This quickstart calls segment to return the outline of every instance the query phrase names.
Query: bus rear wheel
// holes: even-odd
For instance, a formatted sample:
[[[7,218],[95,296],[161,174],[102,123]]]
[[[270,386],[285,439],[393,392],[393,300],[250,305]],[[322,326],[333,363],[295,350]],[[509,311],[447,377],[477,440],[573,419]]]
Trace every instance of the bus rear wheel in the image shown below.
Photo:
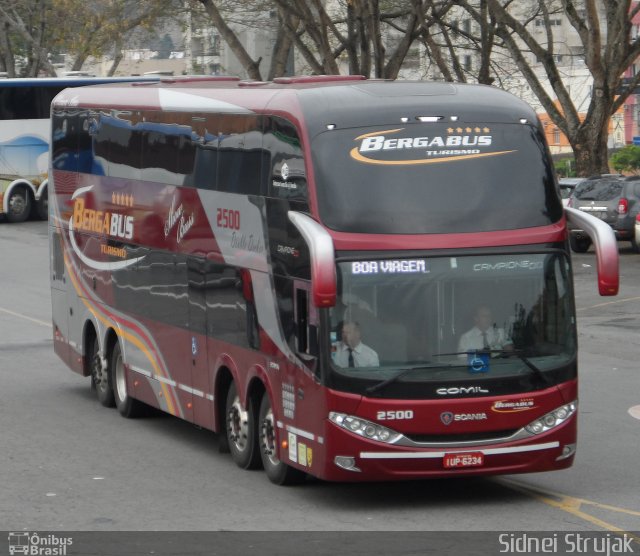
[[[255,413],[250,397],[247,401],[247,407],[243,409],[235,384],[232,383],[227,394],[225,418],[225,426],[229,450],[234,461],[238,466],[244,469],[257,469],[260,464],[260,457],[257,445],[257,440],[255,428]]]
[[[259,425],[258,439],[263,466],[269,480],[275,484],[282,485],[288,485],[297,484],[303,481],[306,476],[305,473],[288,465],[279,459],[278,454],[278,448],[275,421],[270,400],[268,395],[265,391],[261,402],[258,421]]]
[[[90,373],[93,387],[94,387],[100,404],[106,407],[114,407],[115,403],[111,377],[109,369],[103,365],[102,359],[99,354],[99,348],[98,339],[94,338],[92,342],[89,354]]]
[[[113,388],[116,406],[120,414],[127,418],[134,418],[140,416],[144,410],[144,405],[138,401],[129,396],[127,390],[126,373],[120,345],[116,343],[112,352],[110,366],[110,374],[113,380]]]
[[[29,217],[31,210],[31,195],[27,188],[27,187],[22,186],[20,187],[16,187],[11,193],[7,202],[7,218],[10,222],[15,223],[24,222]]]

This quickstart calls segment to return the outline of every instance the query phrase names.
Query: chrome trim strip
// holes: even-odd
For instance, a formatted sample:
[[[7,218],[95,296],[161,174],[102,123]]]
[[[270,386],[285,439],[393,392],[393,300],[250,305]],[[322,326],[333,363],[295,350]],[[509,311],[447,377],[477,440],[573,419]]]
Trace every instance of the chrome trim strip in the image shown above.
[[[196,389],[194,389],[186,385],[182,384],[178,384],[178,388],[186,392],[199,397],[204,398],[204,392]]]
[[[358,456],[362,459],[432,459],[443,458],[446,454],[457,453],[455,452],[465,453],[467,450],[454,450],[445,452],[444,451],[430,452],[402,452],[398,453],[390,452],[361,452]],[[545,450],[559,447],[560,443],[557,441],[549,443],[499,448],[491,448],[476,450],[486,455],[501,455],[515,453],[520,453]]]
[[[176,381],[163,377],[154,374],[153,378],[158,381],[160,382],[168,385],[174,387],[177,385]]]
[[[149,378],[153,378],[151,377],[153,376],[151,372],[137,367],[133,365],[129,365],[129,369],[139,374],[141,374]]]
[[[397,446],[419,448],[444,448],[451,447],[453,448],[463,446],[467,447],[472,446],[479,446],[492,445],[506,442],[510,442],[525,439],[535,435],[528,433],[523,427],[510,436],[506,437],[500,437],[483,440],[454,441],[448,442],[416,442],[403,435],[396,441],[393,444]]]
[[[288,425],[285,427],[287,431],[307,439],[313,441],[315,441],[315,435],[313,434],[298,428]]]

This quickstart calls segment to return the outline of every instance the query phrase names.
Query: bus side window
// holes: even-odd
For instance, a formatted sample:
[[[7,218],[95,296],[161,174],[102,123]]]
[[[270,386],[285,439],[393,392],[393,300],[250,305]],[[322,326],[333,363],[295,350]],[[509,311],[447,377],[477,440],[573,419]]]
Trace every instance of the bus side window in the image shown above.
[[[262,141],[262,120],[254,116],[239,116],[232,119],[221,118],[218,152],[217,175],[217,190],[226,192],[253,195],[263,195],[267,192],[262,173],[262,160],[263,156]]]
[[[265,131],[264,140],[265,149],[270,153],[270,162],[266,173],[269,183],[269,196],[294,201],[301,201],[308,204],[308,195],[305,166],[300,138],[294,125],[287,121],[277,117],[269,118]]]

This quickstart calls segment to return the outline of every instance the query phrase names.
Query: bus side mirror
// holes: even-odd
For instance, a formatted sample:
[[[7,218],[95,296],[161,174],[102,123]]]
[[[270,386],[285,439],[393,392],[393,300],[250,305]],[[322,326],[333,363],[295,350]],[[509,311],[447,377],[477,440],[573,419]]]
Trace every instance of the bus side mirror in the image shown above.
[[[311,295],[314,306],[320,308],[333,307],[336,303],[337,291],[336,268],[334,250],[332,238],[320,224],[305,214],[289,210],[288,215],[290,220],[298,230],[304,239],[309,249],[311,269]]]
[[[619,259],[617,241],[613,231],[610,226],[594,216],[573,208],[565,207],[565,213],[570,224],[585,231],[592,241],[596,252],[598,285],[600,296],[612,296],[617,295],[619,287]]]

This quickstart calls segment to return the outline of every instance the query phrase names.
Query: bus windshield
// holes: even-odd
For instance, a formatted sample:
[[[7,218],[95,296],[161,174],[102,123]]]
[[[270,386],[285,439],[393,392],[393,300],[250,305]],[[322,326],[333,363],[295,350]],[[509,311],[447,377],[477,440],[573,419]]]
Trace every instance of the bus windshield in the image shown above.
[[[562,204],[552,173],[552,166],[543,138],[534,126],[521,124],[448,123],[406,124],[396,129],[364,128],[326,131],[315,137],[312,142],[318,205],[322,222],[331,229],[344,232],[394,234],[451,233],[519,229],[546,225],[558,221],[562,215]]]
[[[365,392],[377,383],[393,379],[401,387],[414,386],[418,383],[441,384],[450,381],[490,381],[507,382],[524,377],[541,387],[557,382],[552,372],[573,363],[576,353],[576,341],[569,262],[560,251],[541,254],[513,254],[482,256],[423,257],[408,259],[381,259],[338,262],[338,303],[331,311],[331,366],[335,381],[347,390]]]

